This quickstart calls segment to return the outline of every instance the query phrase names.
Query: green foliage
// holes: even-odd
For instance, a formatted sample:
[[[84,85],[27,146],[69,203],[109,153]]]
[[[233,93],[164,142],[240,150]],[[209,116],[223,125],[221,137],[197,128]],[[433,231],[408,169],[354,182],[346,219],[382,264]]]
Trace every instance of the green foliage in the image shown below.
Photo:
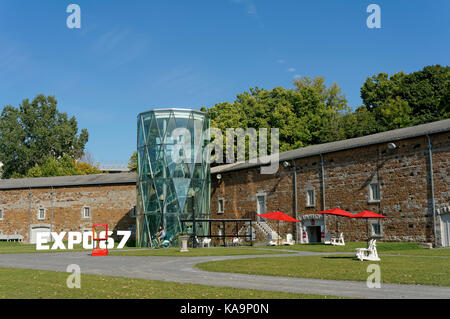
[[[85,162],[75,161],[75,165],[77,172],[81,175],[102,174],[101,173],[103,172],[100,170],[96,167],[90,164]]]
[[[208,109],[201,109],[208,113],[211,119],[211,126],[220,129],[224,135],[224,150],[226,142],[225,134],[226,128],[253,128],[257,129],[262,128],[280,128],[280,151],[285,151],[313,144],[344,138],[345,131],[339,126],[338,119],[349,110],[346,99],[337,84],[327,87],[324,83],[323,77],[316,77],[312,79],[305,76],[294,81],[294,89],[288,89],[278,87],[268,90],[253,88],[248,92],[238,94],[236,100],[232,103],[227,102],[219,103]]]
[[[135,172],[137,171],[138,163],[138,155],[136,151],[134,151],[132,155],[131,155],[128,163],[128,167],[130,171],[131,172]]]
[[[375,118],[379,125],[377,129],[381,131],[426,123],[443,119],[450,117],[450,67],[443,67],[439,65],[433,66],[425,66],[422,70],[408,74],[401,72],[395,74],[390,77],[385,73],[380,73],[369,78],[365,81],[361,89],[361,94],[364,104],[368,111],[373,112]]]
[[[69,119],[66,113],[60,113],[57,109],[57,100],[52,96],[45,96],[41,94],[34,98],[32,102],[26,99],[16,108],[12,106],[5,106],[1,114],[0,121],[0,161],[4,164],[2,178],[9,178],[13,176],[23,176],[27,174],[29,169],[42,165],[49,157],[56,158],[66,155],[73,159],[78,158],[83,154],[84,147],[88,140],[88,131],[84,129],[78,134],[77,120],[73,117]]]
[[[96,174],[100,174],[101,172],[98,168],[94,167],[87,163],[81,162],[77,162],[65,153],[61,158],[57,159],[50,157],[46,159],[42,165],[35,164],[35,166],[29,169],[25,177],[41,177],[60,176],[83,175]]]
[[[202,108],[211,117],[211,127],[219,128],[224,133],[227,128],[269,128],[280,128],[280,151],[285,151],[306,146],[362,136],[409,126],[450,118],[450,67],[435,66],[425,66],[422,70],[409,74],[399,72],[390,76],[383,72],[368,78],[361,87],[361,95],[364,105],[357,107],[354,111],[350,111],[345,97],[336,83],[328,87],[324,84],[324,77],[307,78],[303,77],[294,80],[294,90],[277,87],[270,90],[255,88],[237,95],[236,100],[231,103],[227,102],[219,103],[208,109]],[[224,134],[223,147],[225,149],[226,139]],[[212,143],[219,143],[214,139]]]

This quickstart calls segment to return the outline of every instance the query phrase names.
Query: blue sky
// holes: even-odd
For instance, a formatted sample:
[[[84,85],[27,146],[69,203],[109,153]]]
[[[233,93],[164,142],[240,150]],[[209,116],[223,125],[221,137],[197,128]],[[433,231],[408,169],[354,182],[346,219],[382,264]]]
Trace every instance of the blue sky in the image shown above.
[[[216,103],[233,100],[237,94],[256,86],[267,89],[279,86],[291,88],[294,76],[324,76],[327,84],[338,83],[352,107],[361,105],[359,90],[366,78],[379,72],[394,73],[399,71],[412,72],[433,64],[448,65],[450,56],[450,0],[421,1],[407,0],[372,1],[354,0],[320,0],[312,1],[290,0],[189,0],[170,1],[62,0],[18,1],[0,0],[0,107],[7,105],[18,106],[24,98],[32,98],[40,93],[57,96],[60,110],[76,117],[80,128],[87,128],[90,135],[87,148],[97,161],[109,164],[126,162],[136,147],[136,117],[138,113],[154,108],[167,107],[198,108],[202,106],[211,107]],[[381,29],[369,29],[366,25],[367,5],[377,3],[381,9]],[[81,29],[68,29],[66,7],[73,2],[81,7]]]

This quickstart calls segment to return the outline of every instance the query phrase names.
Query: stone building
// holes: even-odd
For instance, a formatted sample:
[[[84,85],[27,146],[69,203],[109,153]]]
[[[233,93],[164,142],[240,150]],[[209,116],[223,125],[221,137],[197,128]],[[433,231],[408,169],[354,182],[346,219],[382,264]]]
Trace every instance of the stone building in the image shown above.
[[[450,119],[437,122],[346,140],[306,147],[279,154],[279,170],[273,174],[261,174],[261,165],[256,163],[239,163],[222,165],[211,168],[211,186],[210,219],[240,219],[249,218],[256,221],[259,213],[281,211],[301,221],[301,223],[278,223],[270,221],[254,223],[251,230],[245,223],[227,223],[224,230],[219,223],[212,224],[211,234],[223,234],[246,233],[262,240],[271,229],[284,238],[290,232],[298,242],[319,242],[331,234],[343,233],[346,241],[366,240],[367,232],[382,241],[410,241],[431,243],[436,246],[450,246],[450,165]],[[107,223],[111,230],[134,230],[136,225],[135,210],[137,195],[136,189],[137,175],[132,173],[117,173],[96,175],[0,180],[0,239],[22,237],[24,242],[33,242],[37,232],[91,230],[93,223]],[[353,213],[368,210],[387,216],[381,222],[377,220],[361,220],[315,214],[319,211],[332,208],[340,208]]]
[[[450,156],[450,119],[437,122],[390,131],[362,137],[301,148],[279,154],[279,169],[275,174],[267,175],[261,174],[261,164],[239,163],[224,165],[212,168],[211,218],[249,218],[256,220],[259,213],[281,211],[301,221],[297,223],[276,222],[268,220],[255,226],[256,236],[265,237],[270,229],[284,237],[290,232],[298,242],[320,242],[330,235],[343,233],[346,240],[366,240],[367,234],[385,241],[409,241],[433,243],[437,246],[450,246],[450,212],[449,208]],[[383,220],[362,220],[319,214],[315,212],[338,207],[352,213],[368,210],[385,215]],[[234,229],[215,229],[216,232],[232,234]],[[248,230],[243,225],[239,231]]]
[[[16,179],[0,180],[0,240],[17,239],[34,243],[38,232],[91,231],[93,224],[100,223],[108,224],[109,230],[135,230],[136,180],[136,175],[132,173],[108,174]]]

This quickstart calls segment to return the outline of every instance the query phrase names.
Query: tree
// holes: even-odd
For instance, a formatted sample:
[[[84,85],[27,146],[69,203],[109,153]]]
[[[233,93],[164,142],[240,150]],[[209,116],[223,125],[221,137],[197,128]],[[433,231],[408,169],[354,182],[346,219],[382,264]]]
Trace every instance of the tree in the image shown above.
[[[386,130],[395,128],[421,124],[448,118],[450,117],[450,67],[445,67],[438,65],[433,66],[426,66],[422,70],[408,74],[401,72],[394,74],[390,77],[385,73],[380,73],[371,77],[366,80],[361,88],[361,97],[368,111],[373,112],[380,125],[380,130]]]
[[[231,103],[227,102],[219,103],[208,109],[202,107],[203,111],[208,113],[211,120],[211,126],[220,129],[224,136],[224,150],[226,143],[225,132],[227,128],[253,128],[257,129],[262,128],[279,128],[280,138],[280,151],[285,151],[309,145],[345,138],[345,132],[340,125],[341,117],[349,111],[345,97],[336,83],[327,88],[323,77],[310,78],[302,77],[294,80],[293,84],[295,88],[291,89],[276,87],[271,90],[267,90],[256,87],[237,95],[236,100]]]
[[[134,151],[130,157],[128,164],[128,169],[129,167],[130,172],[135,172],[137,171],[138,163],[138,156],[137,151]]]
[[[26,177],[41,177],[60,176],[83,175],[96,174],[100,174],[101,172],[99,169],[87,163],[75,161],[68,154],[64,154],[61,158],[57,159],[53,157],[47,158],[41,166],[37,164],[28,170]]]
[[[57,100],[52,96],[45,96],[41,94],[35,97],[31,103],[27,98],[16,108],[12,106],[5,106],[2,111],[0,119],[0,161],[4,164],[2,178],[18,177],[26,175],[29,169],[43,164],[49,158],[59,158],[66,155],[73,159],[78,158],[83,155],[84,147],[88,140],[88,133],[86,129],[82,129],[80,134],[78,134],[78,126],[75,117],[68,118],[67,113],[60,113],[57,109]]]

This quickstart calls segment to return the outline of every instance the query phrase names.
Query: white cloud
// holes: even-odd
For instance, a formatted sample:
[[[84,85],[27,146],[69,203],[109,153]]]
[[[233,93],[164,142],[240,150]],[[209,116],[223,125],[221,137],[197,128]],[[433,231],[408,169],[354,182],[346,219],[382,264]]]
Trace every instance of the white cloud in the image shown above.
[[[286,70],[289,72],[295,72],[296,70],[296,69],[292,67]]]
[[[232,0],[233,3],[240,4],[244,6],[245,6],[246,13],[256,19],[261,27],[263,26],[260,18],[258,12],[256,5],[254,4],[252,0]]]

